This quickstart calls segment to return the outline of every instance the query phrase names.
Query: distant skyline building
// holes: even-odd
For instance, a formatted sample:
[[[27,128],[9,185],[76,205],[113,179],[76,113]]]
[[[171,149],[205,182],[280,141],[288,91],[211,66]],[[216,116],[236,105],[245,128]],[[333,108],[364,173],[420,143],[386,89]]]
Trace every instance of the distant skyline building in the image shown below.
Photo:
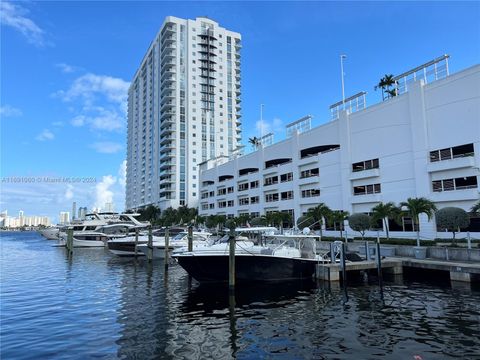
[[[128,99],[127,170],[126,185],[126,209],[132,209],[154,204],[162,209],[186,205],[196,208],[199,195],[199,164],[211,158],[231,155],[238,150],[241,139],[241,83],[240,58],[241,36],[220,26],[217,22],[205,17],[189,20],[168,16],[146,53],[130,85]]]
[[[5,209],[0,215],[0,227],[9,228],[31,227],[44,226],[50,226],[51,222],[49,217],[45,216],[35,216],[37,215],[29,216],[25,216],[24,211],[19,211],[19,217],[12,217],[8,216],[8,213]]]
[[[68,212],[60,212],[59,217],[59,223],[64,225],[69,223],[70,221],[70,213]]]
[[[114,203],[110,202],[106,202],[104,206],[104,210],[102,211],[107,212],[114,212]]]
[[[76,217],[76,202],[73,202],[72,207],[72,219],[73,221]]]
[[[78,219],[80,220],[84,220],[86,216],[87,211],[87,207],[79,207],[78,212]]]

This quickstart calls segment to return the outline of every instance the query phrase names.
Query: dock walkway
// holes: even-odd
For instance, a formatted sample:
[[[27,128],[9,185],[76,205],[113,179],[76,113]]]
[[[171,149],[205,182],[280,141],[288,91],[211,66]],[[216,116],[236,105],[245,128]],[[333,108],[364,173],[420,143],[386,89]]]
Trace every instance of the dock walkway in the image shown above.
[[[451,281],[470,282],[480,278],[480,263],[468,263],[453,261],[427,259],[423,260],[411,258],[390,257],[382,259],[381,263],[382,267],[382,272],[388,274],[402,274],[405,267],[420,269],[425,269],[449,272]],[[317,265],[316,278],[327,281],[339,281],[341,277],[342,268],[340,263],[326,263]],[[352,271],[377,270],[377,262],[372,260],[367,261],[353,262],[346,262],[346,268],[347,274]]]

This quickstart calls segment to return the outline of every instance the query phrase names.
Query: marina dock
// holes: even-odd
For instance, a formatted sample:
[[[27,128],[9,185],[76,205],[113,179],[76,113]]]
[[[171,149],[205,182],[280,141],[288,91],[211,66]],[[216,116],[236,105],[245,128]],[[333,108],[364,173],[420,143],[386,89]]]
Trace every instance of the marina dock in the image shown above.
[[[450,281],[472,282],[480,280],[480,264],[439,260],[406,258],[393,257],[382,259],[381,264],[383,274],[390,274],[397,275],[402,274],[405,268],[410,268],[440,271],[448,272],[450,276]],[[316,275],[317,279],[333,282],[341,280],[342,268],[341,263],[329,263],[327,264],[318,264],[316,268]],[[377,261],[369,260],[370,261],[350,262],[346,263],[347,278],[349,272],[355,272],[372,270],[376,270],[378,265]]]

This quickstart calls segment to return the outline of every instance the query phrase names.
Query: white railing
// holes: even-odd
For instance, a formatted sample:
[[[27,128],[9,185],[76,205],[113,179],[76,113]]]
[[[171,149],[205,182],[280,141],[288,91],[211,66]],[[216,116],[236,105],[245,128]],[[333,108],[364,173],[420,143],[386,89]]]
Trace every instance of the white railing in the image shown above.
[[[408,91],[409,84],[418,80],[422,79],[426,84],[447,77],[449,74],[448,61],[449,55],[446,54],[426,63],[406,72],[394,77],[393,79],[396,85],[397,95],[403,94]]]
[[[352,113],[366,108],[366,92],[362,91],[362,92],[356,94],[344,100],[338,102],[330,106],[331,118],[333,120],[338,119],[340,111],[345,110],[349,113]]]

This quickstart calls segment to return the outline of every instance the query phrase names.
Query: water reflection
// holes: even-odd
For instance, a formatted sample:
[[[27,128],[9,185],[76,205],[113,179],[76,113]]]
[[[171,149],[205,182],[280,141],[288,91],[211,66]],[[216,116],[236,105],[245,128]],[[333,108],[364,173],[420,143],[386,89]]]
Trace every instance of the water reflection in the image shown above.
[[[480,291],[477,287],[461,286],[442,281],[433,285],[398,277],[384,277],[382,288],[376,278],[349,278],[348,287],[322,282],[298,282],[279,284],[239,286],[232,297],[226,286],[202,286],[190,278],[179,266],[171,265],[166,272],[163,261],[148,262],[144,259],[124,259],[112,256],[101,249],[75,249],[73,257],[67,258],[63,248],[51,248],[50,243],[30,234],[21,240],[2,240],[1,357],[8,359],[58,358],[81,359],[95,357],[128,359],[189,358],[260,358],[411,359],[418,354],[424,359],[478,358],[480,326]]]

